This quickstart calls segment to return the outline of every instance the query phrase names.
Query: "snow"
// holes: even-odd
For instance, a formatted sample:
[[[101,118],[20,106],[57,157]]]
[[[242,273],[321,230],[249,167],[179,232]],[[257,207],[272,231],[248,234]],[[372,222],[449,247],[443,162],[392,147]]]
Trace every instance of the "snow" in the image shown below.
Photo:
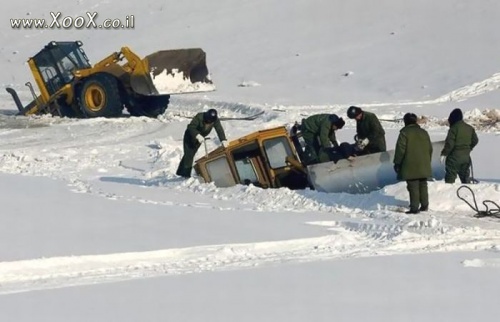
[[[498,31],[500,3],[492,0],[382,1],[265,0],[237,2],[228,0],[167,2],[144,0],[139,3],[97,0],[56,2],[27,0],[22,3],[6,2],[0,15],[3,22],[13,18],[47,18],[59,10],[63,16],[87,16],[86,12],[98,12],[97,20],[135,15],[135,28],[119,30],[75,29],[2,29],[0,85],[14,87],[25,105],[33,98],[24,82],[32,80],[26,60],[51,40],[80,40],[93,63],[126,45],[142,56],[162,49],[203,48],[216,91],[172,96],[168,110],[158,118],[70,119],[45,116],[27,117],[15,116],[17,109],[7,91],[0,92],[0,320],[5,321],[359,321],[497,321],[496,299],[500,295],[499,280],[500,221],[496,218],[474,218],[475,212],[456,195],[461,184],[446,185],[442,180],[429,183],[430,212],[410,216],[398,211],[409,203],[404,181],[364,195],[242,186],[219,188],[196,177],[182,181],[174,174],[182,154],[182,136],[191,115],[215,107],[222,117],[242,117],[265,112],[253,121],[223,121],[229,140],[262,129],[289,124],[315,113],[336,113],[344,117],[350,104],[378,113],[385,129],[388,148],[394,146],[402,123],[395,121],[411,110],[421,118],[433,141],[443,140],[447,134],[446,118],[453,108],[462,108],[465,120],[476,127],[480,142],[472,154],[474,175],[481,183],[470,186],[482,211],[485,199],[500,203],[499,122],[500,81]],[[337,134],[339,141],[352,141],[356,125],[350,119]],[[221,144],[213,132],[208,146],[210,150]],[[460,190],[460,195],[473,204],[471,192]]]
[[[193,82],[181,72],[177,69],[173,69],[172,71],[163,70],[161,74],[155,75],[151,72],[151,76],[154,85],[160,94],[171,94],[188,93],[199,92],[212,91],[216,90],[215,85],[210,83],[197,82]]]

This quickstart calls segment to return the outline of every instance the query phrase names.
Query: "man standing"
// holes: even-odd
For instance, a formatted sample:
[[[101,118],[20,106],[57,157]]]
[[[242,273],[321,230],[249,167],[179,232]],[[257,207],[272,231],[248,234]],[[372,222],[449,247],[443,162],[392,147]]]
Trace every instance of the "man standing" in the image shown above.
[[[470,172],[471,160],[470,153],[479,142],[478,137],[473,127],[463,121],[463,114],[461,110],[457,108],[451,112],[448,119],[449,125],[449,129],[445,141],[445,145],[441,153],[441,163],[445,163],[445,183],[454,183],[457,175],[457,173],[462,183],[470,183]]]
[[[191,176],[193,161],[195,155],[202,143],[204,143],[205,138],[211,131],[214,127],[221,142],[225,149],[228,145],[226,138],[225,133],[218,117],[216,109],[210,109],[207,111],[198,113],[192,120],[185,131],[183,139],[183,146],[184,154],[178,167],[176,174],[183,177],[187,178]]]
[[[416,214],[422,211],[427,211],[429,205],[427,179],[432,176],[432,170],[431,163],[433,148],[428,132],[420,127],[417,123],[417,116],[412,113],[407,113],[404,117],[405,128],[401,129],[397,140],[393,164],[399,180],[406,180],[410,203],[410,208],[407,214]]]
[[[301,127],[302,136],[306,145],[305,149],[305,153],[308,157],[307,163],[311,163],[326,162],[330,160],[325,150],[333,145],[334,149],[339,146],[336,138],[335,131],[342,128],[345,124],[345,121],[334,114],[316,114],[308,117],[302,120]]]
[[[351,119],[355,119],[356,121],[357,140],[358,146],[363,148],[362,154],[368,154],[386,151],[386,147],[385,132],[377,116],[373,113],[364,111],[360,108],[355,106],[350,106],[347,112],[347,116]]]

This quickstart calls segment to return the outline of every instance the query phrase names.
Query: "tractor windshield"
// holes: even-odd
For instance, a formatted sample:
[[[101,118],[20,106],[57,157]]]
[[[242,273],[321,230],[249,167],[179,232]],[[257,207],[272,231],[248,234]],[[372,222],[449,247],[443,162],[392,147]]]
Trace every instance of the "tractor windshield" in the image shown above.
[[[54,93],[66,84],[70,83],[74,77],[72,71],[80,69],[90,68],[91,66],[85,54],[78,43],[79,42],[53,42],[48,45],[33,58],[38,69],[46,85],[47,89],[50,94]]]
[[[288,142],[285,137],[276,137],[278,138],[269,139],[264,141],[264,145],[266,154],[270,165],[273,169],[281,168],[286,166],[286,158],[289,156],[293,156],[292,151]]]

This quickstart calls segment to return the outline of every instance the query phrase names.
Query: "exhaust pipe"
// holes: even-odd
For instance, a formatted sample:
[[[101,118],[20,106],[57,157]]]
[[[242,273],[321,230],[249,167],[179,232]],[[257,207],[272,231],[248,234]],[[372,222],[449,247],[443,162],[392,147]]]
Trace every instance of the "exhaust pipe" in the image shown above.
[[[24,114],[24,108],[17,93],[13,88],[7,87],[6,90],[9,94],[10,93],[13,98],[14,101],[19,111],[19,112]]]
[[[32,110],[36,111],[38,109],[37,100],[38,99],[36,99],[32,101],[27,105],[23,107],[23,106],[19,97],[16,91],[12,88],[6,87],[6,91],[11,94],[16,105],[19,111],[20,112],[16,115],[21,115],[25,116],[29,114],[32,114],[33,112]]]

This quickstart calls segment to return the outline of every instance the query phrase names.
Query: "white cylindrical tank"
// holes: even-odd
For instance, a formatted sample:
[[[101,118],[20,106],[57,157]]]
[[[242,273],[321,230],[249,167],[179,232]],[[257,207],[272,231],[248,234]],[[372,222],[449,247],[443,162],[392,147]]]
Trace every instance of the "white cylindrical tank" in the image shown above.
[[[393,161],[395,150],[391,150],[385,152],[356,157],[354,161],[350,161],[345,159],[340,160],[336,163],[332,162],[327,162],[308,166],[308,177],[311,184],[317,191],[328,192],[365,193],[380,189],[387,185],[394,184],[398,182],[396,174],[393,168]],[[444,179],[445,169],[444,165],[440,161],[440,154],[444,146],[444,141],[432,142],[433,147],[432,162],[433,179],[440,180]]]

